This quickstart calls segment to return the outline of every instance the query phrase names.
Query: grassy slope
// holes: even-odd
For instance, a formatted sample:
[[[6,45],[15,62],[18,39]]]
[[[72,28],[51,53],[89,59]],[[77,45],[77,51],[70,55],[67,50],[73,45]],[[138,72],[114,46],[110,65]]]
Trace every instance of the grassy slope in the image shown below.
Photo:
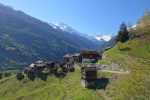
[[[3,71],[0,71],[0,79],[11,76],[17,74],[18,70],[7,70]]]
[[[28,99],[37,100],[68,100],[71,98],[74,100],[99,100],[99,98],[103,98],[101,99],[104,100],[105,98],[101,92],[103,91],[101,90],[84,89],[81,85],[80,82],[80,78],[81,78],[79,70],[78,70],[73,73],[71,73],[61,81],[61,85],[60,83],[60,79],[55,77],[56,76],[48,76],[47,80],[45,81],[41,80],[40,78],[36,78],[35,81],[31,81],[27,78],[23,79],[22,81],[18,81],[14,76],[0,80],[0,100],[30,100]]]
[[[117,45],[113,48],[112,49],[107,51],[104,53],[107,57],[111,58],[114,62],[120,63],[128,66],[128,70],[130,70],[132,74],[123,76],[122,77],[114,82],[111,86],[112,94],[113,98],[120,100],[131,99],[139,99],[148,100],[148,98],[150,98],[150,59],[150,35],[149,33],[137,38],[130,40],[125,43],[119,44],[121,50],[118,49],[118,45]]]
[[[120,44],[121,51],[119,50],[117,45],[113,48],[104,53],[107,57],[111,58],[114,61],[128,66],[128,70],[130,70],[132,74],[128,75],[120,75],[104,72],[97,73],[99,77],[104,77],[109,79],[109,81],[105,90],[99,89],[94,90],[90,89],[85,89],[81,86],[80,81],[81,75],[80,77],[80,72],[81,71],[77,70],[73,73],[71,73],[64,78],[60,85],[60,79],[55,77],[56,76],[48,76],[47,80],[46,81],[39,79],[41,78],[36,78],[35,81],[31,81],[27,78],[23,79],[22,81],[18,81],[14,76],[0,80],[0,100],[30,100],[28,99],[37,100],[68,100],[71,98],[74,100],[99,100],[100,98],[103,100],[107,99],[110,100],[127,100],[134,99],[138,100],[139,99],[148,100],[149,93],[150,89],[150,71],[149,73],[150,67],[150,34],[146,34],[146,35],[134,39],[125,43]],[[111,64],[104,60],[102,60],[98,63]]]

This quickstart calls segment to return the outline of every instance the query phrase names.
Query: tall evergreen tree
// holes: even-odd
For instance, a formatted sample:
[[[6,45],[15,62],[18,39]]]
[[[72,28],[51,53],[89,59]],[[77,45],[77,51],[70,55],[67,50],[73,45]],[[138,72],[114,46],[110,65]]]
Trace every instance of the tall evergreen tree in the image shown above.
[[[120,27],[120,29],[116,38],[116,42],[121,41],[119,42],[124,42],[128,40],[129,39],[129,35],[127,34],[130,32],[128,32],[126,24],[123,22],[122,23]]]

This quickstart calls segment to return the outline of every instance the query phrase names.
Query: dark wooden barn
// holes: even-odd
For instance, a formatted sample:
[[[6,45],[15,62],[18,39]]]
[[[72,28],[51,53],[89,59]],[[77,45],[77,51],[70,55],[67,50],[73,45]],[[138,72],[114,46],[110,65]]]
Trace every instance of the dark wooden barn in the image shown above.
[[[85,67],[87,68],[82,68],[82,79],[87,80],[93,80],[97,79],[97,68],[95,67]]]
[[[52,61],[48,61],[47,63],[46,61],[46,67],[49,72],[49,73],[53,73],[54,71],[56,62]]]
[[[35,69],[37,73],[41,73],[46,67],[46,62],[42,61],[37,61],[35,64]]]
[[[82,59],[96,59],[102,57],[102,54],[97,51],[82,51],[81,54]]]

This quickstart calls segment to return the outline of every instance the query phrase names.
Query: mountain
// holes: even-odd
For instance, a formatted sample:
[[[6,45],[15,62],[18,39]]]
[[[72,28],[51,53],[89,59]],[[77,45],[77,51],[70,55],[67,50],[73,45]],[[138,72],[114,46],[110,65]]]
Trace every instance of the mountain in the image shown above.
[[[64,23],[60,22],[62,23],[54,24],[49,24],[54,27],[52,28],[57,28],[58,30],[58,28],[62,30],[63,31],[73,34],[77,34],[79,35],[83,34],[79,32],[74,29],[68,25]]]
[[[50,23],[50,24],[54,29],[61,30],[65,32],[67,32],[75,35],[79,35],[83,38],[85,38],[89,40],[95,42],[93,43],[97,44],[98,48],[99,47],[103,44],[104,46],[105,44],[106,43],[113,38],[112,37],[111,35],[106,35],[98,34],[90,35],[79,32],[74,29],[68,25],[64,23],[60,22],[62,23],[54,24]]]
[[[108,47],[112,47],[116,45],[115,37],[112,37],[109,41],[105,42],[97,49],[102,50],[103,50]]]
[[[96,41],[96,40],[99,41],[107,41],[111,40],[112,36],[110,35],[106,35],[98,34],[90,35],[79,32],[74,29],[68,25],[64,23],[52,24],[53,23],[49,24],[54,28],[57,29],[55,28],[60,29],[63,31],[65,31],[73,34],[77,34],[87,38],[91,40]]]
[[[91,38],[99,41],[106,41],[106,42],[110,40],[111,40],[112,36],[111,35],[107,35],[97,34],[95,35],[90,35]]]
[[[71,34],[67,32],[60,29],[56,29],[47,23],[39,20],[24,13],[24,12],[17,10],[15,10],[11,7],[7,6],[3,4],[0,4],[0,67],[6,67],[23,66],[40,59],[45,60],[58,60],[62,59],[63,55],[67,53],[71,53],[80,52],[80,50],[89,49],[93,49],[97,47],[97,44],[96,44],[92,41],[79,35],[75,34]]]
[[[123,43],[117,44],[112,48],[111,49],[104,52],[104,56],[103,59],[99,59],[99,64],[101,64],[109,66],[107,70],[97,72],[97,76],[100,81],[99,83],[101,87],[102,88],[83,88],[81,84],[81,70],[76,68],[75,72],[72,72],[68,74],[64,78],[60,78],[53,75],[49,75],[45,72],[34,79],[34,81],[29,79],[26,75],[24,75],[24,79],[20,80],[21,81],[17,80],[16,76],[14,75],[10,77],[4,78],[0,80],[0,100],[31,100],[29,99],[36,100],[70,100],[68,99],[77,100],[135,100],[132,98],[137,98],[137,100],[148,100],[149,96],[150,83],[150,70],[149,72],[150,66],[150,35],[149,30],[145,29],[143,30],[148,31],[148,33],[140,34],[139,37],[136,37]],[[121,72],[117,71],[113,71],[107,72],[111,66],[116,66],[119,65],[117,66],[123,70]],[[117,47],[120,46],[120,49]],[[128,72],[126,75],[126,71]],[[140,29],[139,32],[141,32]]]

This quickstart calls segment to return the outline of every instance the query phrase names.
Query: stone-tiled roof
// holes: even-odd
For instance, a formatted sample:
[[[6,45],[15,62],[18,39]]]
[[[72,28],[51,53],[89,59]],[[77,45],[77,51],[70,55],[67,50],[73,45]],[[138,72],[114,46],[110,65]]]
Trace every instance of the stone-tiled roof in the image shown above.
[[[68,54],[64,55],[64,58],[72,58],[73,56],[73,54]]]
[[[77,57],[81,56],[80,55],[80,53],[76,53],[72,56]]]
[[[84,68],[84,71],[96,71],[97,69],[97,67],[88,67]]]
[[[35,66],[38,67],[42,67],[46,65],[47,64],[43,61],[40,60],[36,62]]]
[[[35,68],[35,64],[33,62],[29,67],[33,68],[34,66]]]
[[[98,52],[97,51],[85,50],[80,52],[82,53],[80,54],[98,54]]]
[[[37,64],[43,63],[45,62],[40,60],[35,63]]]

